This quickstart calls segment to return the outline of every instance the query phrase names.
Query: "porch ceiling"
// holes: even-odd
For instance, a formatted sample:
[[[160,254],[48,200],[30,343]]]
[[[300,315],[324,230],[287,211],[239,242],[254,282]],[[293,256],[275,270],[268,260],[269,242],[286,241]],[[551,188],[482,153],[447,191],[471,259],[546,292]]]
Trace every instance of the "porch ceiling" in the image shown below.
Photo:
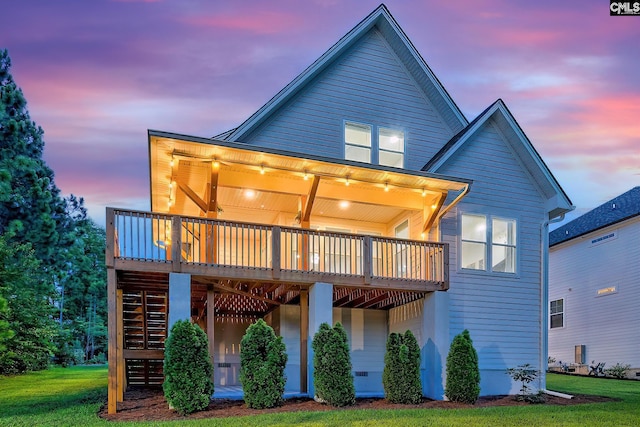
[[[470,183],[459,179],[432,175],[417,171],[409,171],[337,161],[311,156],[302,157],[294,153],[276,152],[258,147],[163,133],[151,132],[149,138],[152,211],[194,216],[211,216],[249,222],[274,223],[282,213],[301,216],[311,217],[320,216],[369,222],[386,223],[406,211],[421,211],[436,205],[443,193],[463,191]]]

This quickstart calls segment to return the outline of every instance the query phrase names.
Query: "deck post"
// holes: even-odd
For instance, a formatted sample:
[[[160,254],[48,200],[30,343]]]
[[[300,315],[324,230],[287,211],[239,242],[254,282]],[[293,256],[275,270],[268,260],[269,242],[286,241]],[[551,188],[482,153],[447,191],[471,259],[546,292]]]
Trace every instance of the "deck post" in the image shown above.
[[[281,270],[281,228],[275,225],[272,229],[272,273],[274,279],[279,279]]]
[[[116,356],[117,362],[117,402],[124,402],[124,392],[127,386],[126,381],[124,351],[124,336],[123,295],[123,289],[116,289],[116,314],[117,318],[116,322],[117,328]]]
[[[181,272],[182,250],[181,234],[182,230],[182,221],[180,216],[173,216],[171,219],[171,257],[173,269],[174,272]]]
[[[108,414],[115,414],[117,410],[117,391],[118,381],[117,370],[118,366],[117,341],[117,311],[116,306],[117,302],[116,293],[117,278],[115,269],[111,267],[107,269],[107,288],[108,310],[108,409]]]
[[[308,336],[312,338],[318,330],[322,323],[327,323],[333,327],[333,285],[328,283],[322,283],[318,282],[311,286],[309,293],[309,315]],[[307,342],[307,353],[308,357],[307,364],[307,386],[309,397],[314,397],[313,372],[313,351],[311,347],[311,341]]]
[[[215,303],[214,296],[215,294],[213,286],[209,286],[207,290],[207,312],[206,310],[207,321],[206,328],[207,326],[208,347],[211,361],[213,365],[215,361],[214,357],[215,347],[214,339],[215,335],[214,331],[215,323]],[[212,373],[212,380],[214,380],[213,375],[213,370]]]
[[[308,290],[301,290],[300,293],[300,393],[307,393],[307,359],[309,328],[309,294]]]
[[[429,292],[423,300],[422,341],[421,345],[423,349],[422,359],[423,385],[423,394],[427,397],[437,400],[444,400],[444,387],[446,379],[446,358],[450,347],[449,330],[449,292]]]
[[[371,284],[372,278],[372,271],[373,267],[372,264],[373,260],[372,247],[372,241],[371,236],[364,236],[362,244],[363,272],[364,279],[364,283],[368,285]]]
[[[191,316],[191,274],[175,273],[169,273],[169,302],[168,325],[168,332],[176,321],[180,320],[189,320]]]

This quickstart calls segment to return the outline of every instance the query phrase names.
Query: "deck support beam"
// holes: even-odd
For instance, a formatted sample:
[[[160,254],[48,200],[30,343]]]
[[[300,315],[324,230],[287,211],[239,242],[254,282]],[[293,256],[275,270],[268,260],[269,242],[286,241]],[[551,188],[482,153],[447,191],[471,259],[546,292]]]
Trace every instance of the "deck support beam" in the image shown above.
[[[300,293],[300,393],[307,393],[307,388],[308,343],[309,331],[309,292],[306,290],[301,290]]]
[[[309,313],[308,336],[313,337],[322,323],[327,323],[333,327],[333,285],[328,283],[323,283],[317,282],[309,289]],[[313,372],[313,351],[310,340],[307,344],[307,353],[308,357],[307,364],[307,387],[309,396],[314,397]]]

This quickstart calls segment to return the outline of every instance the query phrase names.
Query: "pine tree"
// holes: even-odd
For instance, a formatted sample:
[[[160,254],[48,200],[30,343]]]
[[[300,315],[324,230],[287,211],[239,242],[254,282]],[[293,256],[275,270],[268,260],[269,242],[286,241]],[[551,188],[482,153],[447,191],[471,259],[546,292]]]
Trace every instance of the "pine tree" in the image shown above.
[[[474,347],[468,330],[465,330],[456,336],[452,342],[447,358],[446,365],[446,380],[445,393],[448,399],[452,401],[474,404],[480,394],[480,376],[478,358],[477,353]]]
[[[420,349],[417,341],[411,331],[407,330],[405,334],[397,333],[391,333],[387,342],[387,351],[385,355],[385,366],[383,372],[383,384],[386,398],[392,403],[414,404],[419,403],[422,398],[422,389],[420,377]]]
[[[347,335],[343,326],[338,322],[333,329],[326,323],[322,323],[312,341],[312,346],[314,353],[314,369],[313,373],[315,392],[318,399],[336,407],[346,406],[355,403],[355,391],[353,375],[351,371],[352,367]]]
[[[84,360],[106,351],[106,269],[104,265],[104,253],[105,239],[104,232],[87,218],[82,199],[72,195],[64,200],[54,182],[54,174],[42,158],[44,146],[43,131],[30,117],[25,98],[10,73],[11,61],[7,51],[0,49],[0,235],[4,236],[8,245],[29,244],[39,264],[37,293],[33,294],[33,299],[49,301],[49,311],[57,305],[59,328],[57,336],[42,335],[54,339],[59,348],[56,355],[65,360],[69,359],[68,349],[78,342],[85,350]],[[13,313],[32,310],[30,306],[16,307],[19,299],[9,302],[9,312]],[[52,313],[47,313],[48,318],[52,318]],[[23,333],[20,338],[27,339]],[[3,305],[0,301],[0,313]]]
[[[0,233],[8,236],[11,241],[31,243],[37,258],[41,260],[45,269],[55,263],[60,230],[64,216],[64,202],[53,180],[54,174],[42,158],[44,146],[42,129],[31,120],[23,93],[17,86],[10,73],[11,61],[7,50],[0,50]]]
[[[255,323],[249,326],[241,341],[241,349],[240,356],[241,362],[240,379],[243,389],[245,402],[249,408],[263,409],[277,406],[282,403],[286,379],[284,371],[287,361],[286,347],[281,336],[277,336],[272,328],[264,320],[260,319]]]
[[[28,244],[7,243],[4,237],[0,235],[0,299],[7,301],[4,313],[0,313],[0,323],[7,322],[8,331],[1,343],[4,348],[0,353],[0,375],[15,374],[46,368],[54,348],[53,340],[58,332],[58,327],[52,318],[53,308],[49,302],[53,292],[43,276],[39,262]]]

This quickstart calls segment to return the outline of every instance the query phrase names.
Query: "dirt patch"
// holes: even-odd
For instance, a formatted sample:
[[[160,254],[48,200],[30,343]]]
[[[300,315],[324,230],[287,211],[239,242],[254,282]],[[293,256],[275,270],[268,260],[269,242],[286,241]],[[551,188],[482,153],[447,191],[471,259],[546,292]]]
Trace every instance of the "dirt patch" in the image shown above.
[[[516,401],[513,396],[502,396],[482,397],[473,405],[425,399],[419,404],[413,405],[393,404],[382,398],[369,398],[357,399],[355,405],[343,408],[336,408],[316,402],[307,398],[299,398],[287,399],[281,407],[261,410],[247,408],[242,400],[218,399],[213,399],[206,410],[194,413],[187,416],[182,416],[170,409],[160,389],[137,389],[125,392],[124,402],[118,404],[118,413],[109,415],[104,404],[98,415],[104,419],[116,421],[152,421],[232,417],[285,412],[367,409],[401,409],[434,408],[443,409],[489,407],[498,406],[524,406],[530,403]],[[615,399],[600,396],[576,395],[572,400],[547,395],[545,405],[570,405],[614,401]]]

